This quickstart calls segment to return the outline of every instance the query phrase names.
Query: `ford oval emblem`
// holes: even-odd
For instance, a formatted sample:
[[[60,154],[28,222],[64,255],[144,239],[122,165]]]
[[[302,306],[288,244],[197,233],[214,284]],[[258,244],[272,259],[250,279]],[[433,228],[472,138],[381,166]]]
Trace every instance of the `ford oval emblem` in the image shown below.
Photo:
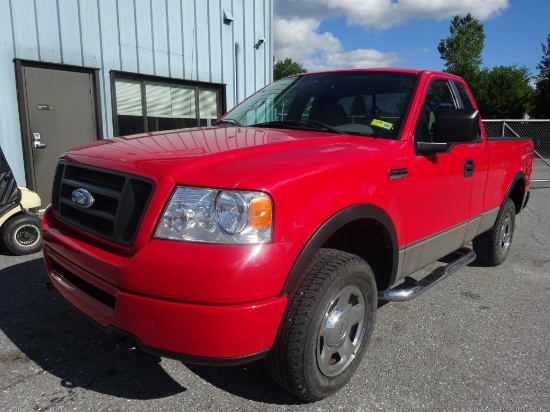
[[[91,193],[85,189],[79,188],[73,191],[71,195],[72,201],[79,207],[85,209],[89,208],[94,204],[95,200]]]

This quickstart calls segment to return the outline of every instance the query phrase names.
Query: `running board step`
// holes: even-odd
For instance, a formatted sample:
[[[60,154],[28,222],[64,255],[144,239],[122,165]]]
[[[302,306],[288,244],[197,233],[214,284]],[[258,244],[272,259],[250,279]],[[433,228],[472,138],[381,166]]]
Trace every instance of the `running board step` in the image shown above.
[[[420,280],[413,283],[406,281],[394,288],[379,293],[378,300],[389,301],[408,301],[418,296],[439,282],[475,260],[476,256],[475,252],[467,248],[462,248],[453,253],[456,253],[462,255],[457,259],[444,266],[439,267]]]

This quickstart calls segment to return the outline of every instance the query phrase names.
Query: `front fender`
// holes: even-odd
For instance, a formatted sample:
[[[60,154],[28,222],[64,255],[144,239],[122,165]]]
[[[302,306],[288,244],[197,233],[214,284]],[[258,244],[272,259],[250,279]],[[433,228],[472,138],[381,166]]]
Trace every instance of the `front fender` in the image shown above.
[[[396,231],[393,223],[388,213],[378,206],[369,204],[357,204],[349,207],[338,212],[322,223],[312,236],[308,240],[302,249],[291,270],[283,288],[282,294],[290,294],[296,289],[303,277],[306,269],[309,263],[317,252],[330,238],[335,233],[346,225],[354,221],[363,219],[367,219],[375,221],[385,229],[391,241],[392,258],[389,284],[393,284],[396,278],[398,265],[398,243]]]

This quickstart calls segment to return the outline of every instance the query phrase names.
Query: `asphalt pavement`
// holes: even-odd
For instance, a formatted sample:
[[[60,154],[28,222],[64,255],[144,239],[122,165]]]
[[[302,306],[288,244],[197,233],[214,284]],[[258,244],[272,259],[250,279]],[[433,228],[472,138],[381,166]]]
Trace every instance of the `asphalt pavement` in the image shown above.
[[[301,403],[272,383],[267,376],[261,362],[237,367],[203,367],[117,349],[113,340],[47,287],[41,254],[19,257],[0,254],[0,411],[212,411],[339,411],[550,411],[550,185],[540,184],[533,187],[528,207],[519,215],[511,253],[505,263],[497,268],[484,267],[473,263],[411,302],[386,304],[379,308],[375,330],[366,357],[349,385],[330,398],[311,404]]]

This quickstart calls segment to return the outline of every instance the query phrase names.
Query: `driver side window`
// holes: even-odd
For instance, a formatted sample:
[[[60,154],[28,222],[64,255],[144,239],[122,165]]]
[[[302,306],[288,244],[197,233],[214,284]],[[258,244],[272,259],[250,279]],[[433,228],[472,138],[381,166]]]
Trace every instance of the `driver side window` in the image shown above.
[[[434,125],[437,120],[437,114],[439,109],[456,109],[458,106],[451,89],[449,82],[445,80],[434,80],[430,85],[423,105],[420,112],[415,130],[415,141],[428,142],[433,142],[433,135]]]

